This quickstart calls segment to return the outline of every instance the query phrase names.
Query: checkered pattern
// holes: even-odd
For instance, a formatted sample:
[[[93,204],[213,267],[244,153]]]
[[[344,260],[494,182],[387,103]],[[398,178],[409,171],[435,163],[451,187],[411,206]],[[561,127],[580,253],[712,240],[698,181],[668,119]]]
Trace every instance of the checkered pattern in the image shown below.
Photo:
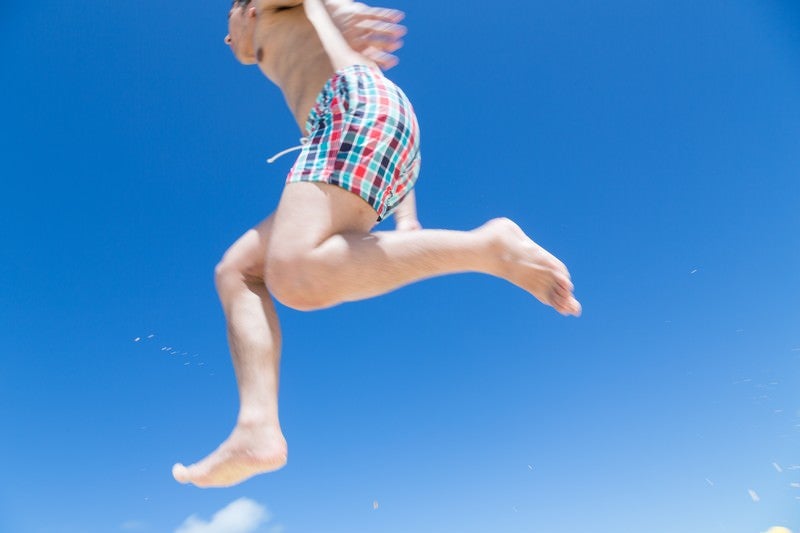
[[[404,93],[377,69],[355,64],[338,72],[326,83],[305,125],[309,138],[288,176],[287,183],[303,181],[323,182],[339,186],[362,197],[376,210],[379,221],[387,217],[413,187],[419,173],[421,159],[419,151],[419,127],[412,106]]]

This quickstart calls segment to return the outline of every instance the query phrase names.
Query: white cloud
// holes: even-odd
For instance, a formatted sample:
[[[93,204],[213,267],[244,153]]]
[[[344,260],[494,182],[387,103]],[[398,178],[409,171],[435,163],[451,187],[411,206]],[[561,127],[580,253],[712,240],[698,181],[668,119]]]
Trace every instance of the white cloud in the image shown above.
[[[186,519],[183,524],[176,529],[175,533],[253,533],[262,524],[271,519],[265,507],[247,498],[240,498],[214,514],[211,521],[207,522],[193,515]]]

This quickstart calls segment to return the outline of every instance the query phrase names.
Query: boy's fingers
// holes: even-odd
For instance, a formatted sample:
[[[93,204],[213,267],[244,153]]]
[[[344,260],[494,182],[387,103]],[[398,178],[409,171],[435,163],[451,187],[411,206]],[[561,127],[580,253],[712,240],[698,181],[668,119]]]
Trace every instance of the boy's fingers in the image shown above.
[[[378,50],[382,52],[389,53],[399,50],[403,45],[403,41],[377,41],[364,39],[362,45],[366,48],[372,48]]]
[[[383,35],[363,29],[359,28],[353,31],[345,33],[345,37],[350,45],[356,50],[363,53],[370,48],[387,53],[394,52],[403,47],[404,43],[397,35]]]
[[[346,38],[351,47],[355,50],[364,53],[369,49],[378,50],[382,52],[389,53],[399,50],[404,44],[402,40],[385,40],[372,38],[367,34],[362,34],[358,35],[348,34]]]
[[[360,3],[353,3],[349,9],[341,13],[339,22],[343,35],[352,48],[376,63],[380,68],[387,70],[397,65],[399,61],[397,57],[391,54],[403,46],[402,37],[407,34],[407,27],[398,24],[405,16],[404,12],[394,9],[370,7]]]
[[[405,13],[401,11],[393,9],[386,8],[366,7],[366,6],[358,11],[358,15],[366,18],[370,18],[380,20],[397,23],[405,18]]]
[[[367,32],[383,38],[396,38],[401,37],[407,34],[407,28],[401,25],[367,18],[360,18],[356,17],[352,26],[353,28],[362,32]]]
[[[373,46],[370,46],[363,50],[361,53],[379,65],[383,70],[387,70],[395,66],[399,63],[399,59],[395,56],[385,52]]]

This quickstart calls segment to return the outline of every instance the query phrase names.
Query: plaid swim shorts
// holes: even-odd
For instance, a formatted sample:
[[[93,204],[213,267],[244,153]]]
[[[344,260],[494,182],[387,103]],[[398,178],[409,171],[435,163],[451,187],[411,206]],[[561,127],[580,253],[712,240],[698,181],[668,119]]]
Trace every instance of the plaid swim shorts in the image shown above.
[[[373,207],[379,221],[387,217],[414,186],[420,169],[419,126],[411,104],[405,94],[376,68],[359,65],[353,65],[337,72],[325,85],[309,115],[306,124],[308,138],[285,182],[322,182],[339,186],[361,197]]]

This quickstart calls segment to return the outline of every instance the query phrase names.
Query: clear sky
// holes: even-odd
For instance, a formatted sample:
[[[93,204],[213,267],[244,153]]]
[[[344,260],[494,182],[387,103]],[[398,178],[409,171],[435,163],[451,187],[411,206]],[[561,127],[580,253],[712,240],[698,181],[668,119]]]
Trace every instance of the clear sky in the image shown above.
[[[238,401],[213,279],[214,265],[236,237],[274,210],[291,157],[268,167],[263,159],[296,143],[299,133],[278,92],[255,68],[239,66],[223,43],[229,2],[38,1],[0,5],[3,66],[0,105],[0,254],[0,532],[18,533],[200,532],[255,533],[628,533],[759,533],[779,524],[800,531],[800,8],[790,0],[581,0],[490,3],[398,0],[410,31],[399,66],[390,73],[416,106],[422,128],[424,163],[417,189],[421,223],[427,227],[472,228],[495,216],[509,216],[569,265],[585,315],[566,320],[506,282],[473,274],[426,281],[380,298],[310,314],[279,308],[285,338],[280,409],[291,456],[286,469],[221,491],[177,485],[169,474],[173,462],[198,460],[225,438],[234,423]],[[346,324],[370,322],[353,335]]]

